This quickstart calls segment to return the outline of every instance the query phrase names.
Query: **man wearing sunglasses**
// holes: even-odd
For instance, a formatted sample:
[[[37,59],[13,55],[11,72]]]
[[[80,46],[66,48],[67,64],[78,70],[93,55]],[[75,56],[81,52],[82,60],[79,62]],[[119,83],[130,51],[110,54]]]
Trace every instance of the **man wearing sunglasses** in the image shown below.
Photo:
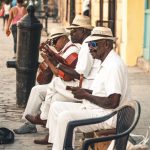
[[[35,100],[38,99],[37,101],[40,103],[39,105],[37,102],[35,106],[40,106],[40,105],[42,101],[43,102],[44,100],[49,103],[43,103],[41,110],[43,113],[40,115],[44,116],[40,119],[39,115],[36,115],[36,112],[32,113],[34,109],[28,109],[31,111],[25,111],[23,117],[24,119],[27,114],[26,120],[27,119],[30,123],[25,125],[25,131],[23,126],[20,128],[15,130],[14,129],[15,133],[21,134],[26,133],[32,133],[37,131],[35,125],[33,124],[41,124],[43,121],[41,120],[44,120],[44,123],[47,118],[50,102],[56,100],[66,101],[67,100],[75,101],[78,99],[74,99],[72,94],[69,91],[67,94],[66,90],[66,83],[68,84],[67,85],[74,85],[79,83],[72,81],[68,82],[65,82],[65,85],[62,79],[56,77],[57,79],[58,80],[53,79],[49,86],[48,90],[47,91],[47,86],[44,85],[32,88],[32,89],[31,93],[35,93],[31,95],[33,95]],[[82,43],[87,36],[90,35],[91,29],[93,28],[90,24],[90,19],[91,18],[80,15],[75,18],[73,22],[74,24],[69,27],[71,29],[73,29],[77,31],[78,32],[71,32],[71,38],[72,42],[80,44],[82,44]],[[83,56],[81,53],[80,57],[80,61],[83,60],[82,63],[82,65],[80,65],[80,69],[81,69],[87,72],[86,66],[87,67],[91,66],[89,65],[84,65],[86,60],[86,63],[89,63],[89,60],[91,60],[91,63],[89,64],[92,64],[93,59],[92,58],[90,54],[89,56],[89,50],[86,43],[86,48],[83,48],[85,54]],[[59,38],[55,40],[52,40],[52,44],[54,45],[57,50],[58,48],[58,46],[62,44],[61,43],[57,41],[61,40]],[[59,89],[59,90],[54,88],[57,86]],[[40,107],[34,107],[37,108],[36,111],[40,109],[38,108]],[[41,142],[42,141],[39,141],[39,145]],[[86,56],[87,54],[89,57],[89,58]],[[58,91],[62,89],[64,90],[60,91]],[[31,104],[32,103],[27,102],[30,104]],[[32,108],[31,105],[30,106],[30,108]],[[34,115],[34,116],[31,115],[35,114]],[[90,70],[89,68],[88,71]],[[45,94],[48,93],[50,94]],[[69,100],[68,98],[69,96]]]
[[[69,121],[78,120],[103,116],[109,114],[114,109],[130,98],[129,92],[127,72],[127,69],[124,63],[121,59],[113,49],[113,44],[116,38],[112,36],[111,29],[104,27],[95,27],[92,32],[91,36],[90,36],[85,40],[88,44],[92,57],[95,59],[101,60],[101,64],[99,65],[99,69],[93,82],[91,85],[91,90],[78,87],[71,87],[70,89],[75,98],[82,100],[82,103],[60,102],[56,101],[51,105],[47,122],[47,128],[49,128],[49,135],[48,142],[53,144],[52,150],[63,150],[63,144],[65,136],[67,125]],[[79,130],[85,133],[94,131],[102,129],[110,129],[115,127],[116,118],[115,117],[105,122],[99,124],[80,126],[75,130]]]
[[[42,120],[46,120],[48,116],[49,109],[52,102],[56,100],[77,102],[82,102],[75,98],[74,98],[71,92],[66,90],[66,86],[78,86],[79,82],[80,74],[84,74],[84,76],[88,76],[88,75],[90,72],[91,68],[94,68],[96,71],[97,65],[94,66],[93,63],[93,59],[89,52],[88,44],[83,42],[88,35],[90,35],[92,27],[90,24],[90,18],[86,16],[78,15],[80,16],[76,16],[71,26],[66,29],[69,29],[70,30],[71,40],[73,43],[78,43],[82,44],[79,54],[77,65],[75,68],[75,70],[67,66],[72,74],[68,74],[71,75],[74,79],[75,80],[68,82],[64,81],[59,78],[56,78],[51,82],[47,91],[45,102],[43,104],[41,108],[41,114],[40,116]],[[93,81],[94,77],[94,72],[93,75],[92,73],[86,81],[85,79],[83,86],[87,88],[89,88],[92,81]],[[47,140],[43,139],[39,140],[35,140],[34,142],[37,144],[47,144]],[[77,77],[77,81],[76,79]]]
[[[53,78],[57,77],[57,76],[63,80],[70,80],[71,78],[65,75],[65,73],[58,69],[53,63],[54,59],[58,62],[60,61],[56,59],[59,57],[63,59],[68,66],[75,67],[77,60],[79,49],[78,47],[69,40],[68,35],[69,35],[64,28],[60,27],[56,27],[58,28],[54,28],[51,30],[51,34],[49,39],[51,40],[51,46],[52,46],[56,49],[57,53],[57,55],[54,51],[53,54],[55,54],[52,58],[45,53],[43,51],[42,54],[41,54],[44,59],[44,60],[51,70],[55,76],[53,76]],[[32,133],[37,132],[35,125],[30,122],[30,117],[32,120],[32,116],[28,115],[29,114],[36,115],[35,121],[36,120],[38,124],[43,125],[45,124],[45,121],[40,119],[40,117],[38,114],[39,110],[40,112],[40,107],[45,98],[47,89],[48,88],[48,84],[43,84],[45,85],[37,85],[33,87],[30,93],[30,94],[27,105],[23,114],[22,120],[26,119],[28,120],[24,125],[17,129],[14,129],[14,132],[18,134]],[[54,56],[56,55],[57,57]]]

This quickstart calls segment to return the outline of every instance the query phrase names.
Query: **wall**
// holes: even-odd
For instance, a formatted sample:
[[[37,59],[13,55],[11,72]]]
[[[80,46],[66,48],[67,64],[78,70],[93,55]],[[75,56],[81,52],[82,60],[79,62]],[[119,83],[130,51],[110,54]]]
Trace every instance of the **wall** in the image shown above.
[[[122,58],[123,58],[127,65],[132,66],[136,65],[137,58],[143,54],[143,41],[144,23],[144,1],[142,0],[130,1],[132,0],[123,0],[123,4],[124,8],[122,7],[123,8],[122,25],[122,40],[120,53]]]
[[[116,28],[117,46],[116,50],[120,55],[123,59],[127,65],[132,66],[136,65],[137,58],[142,55],[143,55],[143,47],[144,19],[144,0],[135,0],[137,1],[131,0],[115,0],[117,1],[116,8]],[[91,22],[93,26],[96,26],[96,21],[99,20],[99,14],[100,10],[99,6],[100,0],[91,0]],[[66,21],[66,1],[68,0],[59,0],[61,4],[60,11],[61,16],[61,20],[65,26],[69,25],[69,21]],[[79,14],[82,13],[82,0],[76,0],[75,3],[75,14]],[[104,19],[107,19],[108,14],[107,13],[108,9],[107,11],[108,6],[107,4],[108,0],[104,0],[104,7],[105,5],[104,11],[104,15],[105,13]]]
[[[99,14],[100,10],[99,5],[100,7],[99,2],[101,1],[97,0],[91,0],[91,24],[94,26],[96,26],[96,20],[99,20]]]
[[[122,39],[123,41],[122,36],[122,19],[123,13],[122,15],[123,10],[122,12],[123,7],[122,9],[123,4],[122,6],[122,0],[116,0],[116,4],[117,2],[116,7],[116,39],[117,37],[116,44],[116,50],[119,55],[120,53],[121,45]]]
[[[81,14],[82,14],[82,0],[75,0],[75,13],[76,15]]]

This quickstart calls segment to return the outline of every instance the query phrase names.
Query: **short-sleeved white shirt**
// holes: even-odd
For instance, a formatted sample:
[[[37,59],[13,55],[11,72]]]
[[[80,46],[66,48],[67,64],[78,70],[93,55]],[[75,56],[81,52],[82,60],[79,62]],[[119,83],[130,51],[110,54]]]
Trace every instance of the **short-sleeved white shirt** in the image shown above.
[[[80,74],[84,74],[84,76],[88,76],[89,73],[93,64],[93,59],[90,53],[89,54],[89,49],[88,44],[83,42],[83,45],[82,43],[81,48],[78,56],[78,60],[75,70]]]
[[[82,43],[81,47],[78,57],[78,61],[75,69],[79,74],[83,74],[86,79],[88,79],[93,80],[95,77],[96,72],[97,74],[97,70],[100,64],[100,60],[93,59],[89,51],[88,43],[83,42],[83,45]]]
[[[123,101],[129,99],[130,94],[129,93],[127,69],[124,63],[118,55],[112,50],[107,56],[103,63],[101,64],[98,72],[95,79],[92,84],[91,88],[93,91],[92,95],[103,97],[107,97],[112,94],[116,93],[121,95],[120,105]],[[83,103],[86,108],[93,108],[100,109],[98,108],[104,109],[86,100],[83,100]]]
[[[79,53],[79,48],[70,41],[64,47],[61,51],[63,53],[62,55],[62,57],[66,59],[69,55],[71,55],[72,53],[77,53],[78,54]],[[65,51],[64,54],[63,51]],[[66,50],[67,47],[68,49]],[[66,50],[66,51],[65,50]]]

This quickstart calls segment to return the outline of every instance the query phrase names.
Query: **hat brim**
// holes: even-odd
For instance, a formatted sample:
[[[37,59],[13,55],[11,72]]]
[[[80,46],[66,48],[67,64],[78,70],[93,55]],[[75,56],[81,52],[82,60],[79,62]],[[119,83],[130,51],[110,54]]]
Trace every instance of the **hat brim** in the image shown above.
[[[107,39],[109,40],[116,41],[116,38],[114,37],[109,37],[95,36],[88,36],[85,40],[86,44],[87,43],[91,41],[95,41],[104,39],[108,40]]]
[[[69,36],[69,33],[65,34],[62,33],[62,34],[51,36],[49,36],[49,39],[52,39],[63,36],[66,35],[64,36]]]
[[[90,26],[86,25],[88,26],[76,26],[72,25],[68,27],[65,29],[71,30],[71,29],[84,28],[92,30],[93,28],[93,26],[88,25]]]

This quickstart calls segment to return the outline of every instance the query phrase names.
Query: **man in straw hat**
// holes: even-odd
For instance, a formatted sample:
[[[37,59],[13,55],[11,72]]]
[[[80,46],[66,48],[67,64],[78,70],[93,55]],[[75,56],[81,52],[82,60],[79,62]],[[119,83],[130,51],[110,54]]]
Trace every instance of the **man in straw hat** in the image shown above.
[[[32,124],[29,119],[31,118],[32,119],[29,114],[36,115],[36,118],[33,119],[39,124],[44,125],[46,121],[42,121],[38,113],[40,111],[40,107],[45,98],[46,93],[48,86],[48,84],[43,84],[45,85],[37,85],[33,87],[30,93],[30,94],[27,105],[23,114],[22,120],[27,119],[25,124],[18,129],[14,129],[14,132],[18,134],[33,133],[37,132],[37,130],[35,124]],[[51,46],[54,46],[60,56],[66,60],[66,62],[68,61],[71,63],[67,65],[72,65],[72,67],[75,67],[75,62],[77,62],[78,53],[80,49],[69,40],[68,35],[69,35],[64,28],[60,27],[56,27],[51,30],[51,34],[49,39],[51,40]],[[48,56],[44,53],[42,53],[42,56],[55,76],[58,76],[64,79],[65,78],[65,74],[60,70],[56,68],[52,61],[50,61]]]
[[[78,25],[76,24],[75,25],[73,24],[71,28],[68,29],[75,29],[71,31],[71,40],[75,43],[80,43],[80,45],[89,34],[90,34],[92,27],[90,24],[90,19],[91,18],[80,15],[75,17],[74,22],[75,23],[78,23]],[[49,94],[45,97],[45,95],[47,87],[47,86],[42,85],[46,88],[41,87],[42,89],[42,91],[39,86],[38,89],[38,91],[37,88],[33,91],[37,91],[36,93],[37,93],[37,97],[39,98],[40,105],[42,103],[40,102],[45,100],[44,99],[49,102],[50,101],[52,101],[52,99],[64,101],[68,100],[70,100],[63,95],[64,93],[65,95],[64,90],[62,94],[61,94],[58,92],[56,92],[55,87],[56,85],[60,90],[62,87],[60,89],[60,84],[58,84],[58,81],[56,82],[52,82],[49,86],[49,90],[47,90],[48,93],[49,91]],[[42,119],[41,121],[39,115],[35,116],[31,116],[34,115],[28,111],[28,115],[26,115],[26,119],[31,122],[29,123],[32,124],[41,124],[41,122],[42,120],[46,120],[48,112],[49,105],[43,103],[41,110],[44,110],[42,114],[40,115],[44,114],[44,117],[41,117]],[[59,81],[63,81],[60,78],[56,78],[61,80],[59,80]],[[19,133],[17,132],[19,131],[15,130],[16,133]],[[71,100],[72,101],[77,100],[75,99]],[[25,115],[27,113],[24,113],[24,117]],[[63,88],[66,89],[66,86]],[[50,100],[48,100],[49,98],[50,96]],[[88,59],[87,62],[89,62]],[[46,116],[45,114],[46,111]],[[41,90],[42,92],[40,92]],[[47,107],[48,105],[48,109]],[[35,114],[37,113],[33,113]],[[40,119],[40,123],[39,121]],[[57,84],[54,84],[55,83]],[[71,96],[72,98],[72,95]],[[34,127],[35,129],[35,126]],[[29,131],[30,133],[30,130]],[[22,134],[22,131],[21,132]]]
[[[72,42],[77,43],[78,43],[82,44],[82,45],[80,50],[77,65],[78,63],[78,67],[75,68],[75,70],[70,68],[72,73],[71,75],[74,79],[77,75],[77,79],[79,79],[80,75],[79,73],[86,74],[84,75],[89,74],[90,70],[92,67],[93,61],[92,57],[89,52],[89,49],[86,42],[86,45],[85,43],[83,44],[84,39],[91,33],[91,29],[93,28],[90,24],[90,18],[86,16],[81,15],[77,15],[73,21],[73,22],[70,27],[66,28],[68,29],[72,32],[70,33]],[[79,83],[79,81],[75,79],[76,80],[68,82],[64,81],[59,78],[55,78],[49,85],[46,96],[45,101],[42,105],[41,110],[41,114],[40,116],[42,120],[46,120],[48,116],[49,109],[51,104],[55,100],[78,102],[80,101],[76,99],[75,99],[70,91],[66,91],[66,85],[77,86]],[[33,141],[37,144],[47,144],[47,140],[43,139]],[[85,87],[88,88],[87,86],[89,86],[89,82],[84,82],[86,86]],[[36,116],[32,116],[33,119]],[[92,79],[88,80],[91,81],[92,81]],[[91,78],[93,78],[92,75]],[[31,122],[33,121],[31,120],[30,120]]]
[[[67,66],[66,67],[70,69],[68,70],[72,73],[70,74],[74,79],[76,79],[69,82],[64,81],[59,78],[55,78],[51,83],[47,91],[46,100],[43,106],[42,107],[41,119],[46,120],[49,110],[50,104],[54,95],[55,95],[55,98],[60,99],[63,101],[67,101],[70,100],[75,101],[77,100],[73,98],[73,96],[70,91],[66,91],[66,85],[77,86],[79,83],[78,79],[80,78],[81,71],[82,73],[83,74],[89,74],[91,68],[92,68],[93,61],[92,57],[89,52],[89,48],[88,48],[87,44],[83,43],[84,39],[91,33],[91,29],[93,28],[90,24],[90,18],[86,16],[81,15],[77,15],[73,21],[73,22],[70,27],[66,28],[72,31],[70,33],[71,37],[71,41],[74,43],[78,43],[82,44],[81,48],[79,52],[78,58],[77,65],[74,69]],[[85,86],[87,89],[89,85],[87,82]],[[56,96],[57,94],[57,98]],[[90,66],[90,69],[89,68]]]
[[[99,65],[99,69],[91,87],[91,90],[87,90],[82,88],[76,87],[72,87],[70,88],[75,98],[83,100],[83,103],[60,102],[56,101],[51,105],[48,118],[47,125],[49,129],[49,137],[48,142],[53,144],[52,150],[63,150],[63,144],[67,125],[69,121],[99,117],[105,115],[112,112],[112,110],[120,105],[129,98],[129,96],[127,70],[125,65],[121,59],[116,53],[113,49],[113,44],[115,39],[112,35],[111,29],[104,27],[95,27],[92,32],[91,36],[87,37],[86,41],[90,49],[90,52],[93,58],[96,59],[101,60],[102,63]],[[103,123],[87,126],[82,127],[78,127],[79,130],[85,133],[90,132],[101,129],[107,129],[115,127],[115,118],[113,118]]]

